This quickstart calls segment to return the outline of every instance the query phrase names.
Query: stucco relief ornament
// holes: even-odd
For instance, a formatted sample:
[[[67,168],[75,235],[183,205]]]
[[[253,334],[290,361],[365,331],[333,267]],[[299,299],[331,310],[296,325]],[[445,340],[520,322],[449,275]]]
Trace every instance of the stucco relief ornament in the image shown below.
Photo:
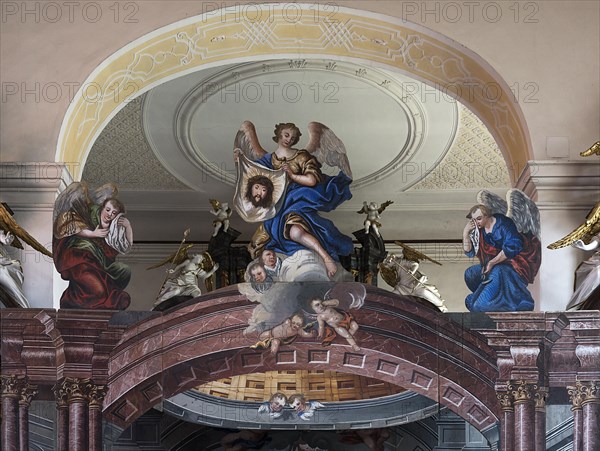
[[[19,307],[26,308],[30,307],[29,303],[24,294],[23,288],[24,276],[20,261],[12,258],[8,252],[6,247],[11,246],[18,249],[23,249],[22,240],[27,244],[37,251],[52,258],[52,254],[48,250],[16,222],[12,216],[12,212],[6,204],[2,203],[0,206],[0,293],[4,306],[14,308]]]
[[[428,277],[419,270],[419,262],[423,260],[427,260],[439,265],[441,264],[413,248],[398,241],[395,243],[403,248],[403,257],[398,257],[397,255],[390,253],[379,266],[382,276],[386,283],[394,288],[393,292],[400,294],[418,297],[426,300],[438,308],[441,312],[447,312],[447,308],[439,292],[436,287],[428,282]]]

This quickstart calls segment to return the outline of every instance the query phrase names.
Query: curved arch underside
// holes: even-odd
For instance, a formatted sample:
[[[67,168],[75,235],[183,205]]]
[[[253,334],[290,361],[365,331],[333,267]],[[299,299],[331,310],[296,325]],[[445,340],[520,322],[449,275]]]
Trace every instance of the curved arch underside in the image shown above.
[[[494,384],[498,374],[493,351],[479,334],[464,328],[447,316],[414,301],[379,289],[368,288],[365,306],[352,312],[360,327],[356,337],[361,349],[357,352],[341,341],[325,349],[316,341],[298,340],[291,346],[283,346],[277,354],[249,349],[255,340],[243,334],[255,304],[251,303],[235,289],[227,288],[195,300],[161,316],[143,321],[131,327],[111,354],[109,362],[109,392],[105,401],[104,413],[107,419],[124,428],[157,403],[202,383],[231,376],[259,372],[303,369],[336,371],[370,377],[398,385],[427,397],[449,408],[480,430],[485,430],[496,423],[500,415]]]
[[[111,55],[86,80],[70,106],[62,124],[55,161],[79,162],[73,178],[78,179],[94,141],[112,117],[132,99],[165,82],[198,70],[239,62],[279,59],[289,60],[290,68],[301,70],[306,59],[315,58],[334,61],[353,61],[402,72],[433,87],[460,101],[474,111],[491,132],[503,153],[513,179],[517,178],[532,154],[529,136],[522,113],[507,84],[496,71],[476,54],[458,43],[428,29],[388,16],[345,8],[326,11],[309,4],[295,4],[292,17],[284,4],[253,4],[251,14],[243,4],[226,10],[218,10],[178,22],[147,34]],[[329,64],[327,70],[335,70],[335,64]]]

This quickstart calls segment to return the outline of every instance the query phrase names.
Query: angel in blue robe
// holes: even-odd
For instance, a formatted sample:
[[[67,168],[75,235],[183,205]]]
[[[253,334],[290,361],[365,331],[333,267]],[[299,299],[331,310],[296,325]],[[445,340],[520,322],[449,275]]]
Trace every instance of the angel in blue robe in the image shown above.
[[[320,216],[318,212],[329,212],[351,197],[350,186],[352,176],[344,146],[331,130],[322,124],[313,122],[308,125],[311,138],[306,150],[292,148],[301,136],[300,130],[292,123],[281,123],[276,126],[273,139],[278,145],[276,151],[269,154],[260,146],[254,126],[247,120],[242,125],[236,137],[234,156],[237,162],[242,153],[259,165],[271,170],[282,170],[287,174],[288,182],[287,190],[278,205],[274,216],[264,221],[254,235],[251,242],[251,250],[257,255],[264,249],[269,249],[289,256],[300,249],[309,249],[319,255],[323,261],[329,277],[335,276],[339,256],[349,255],[354,249],[351,238],[341,233],[331,221]],[[343,170],[334,177],[322,173],[321,168],[322,161],[331,166],[338,166]]]
[[[468,220],[463,232],[463,248],[467,256],[478,258],[480,263],[465,270],[465,282],[472,293],[465,298],[466,307],[471,311],[483,312],[500,311],[530,311],[534,309],[534,301],[527,287],[535,278],[541,263],[541,253],[539,212],[535,204],[522,191],[514,189],[507,193],[508,202],[504,202],[500,197],[488,191],[482,190],[478,195],[479,204],[473,206],[467,216]]]

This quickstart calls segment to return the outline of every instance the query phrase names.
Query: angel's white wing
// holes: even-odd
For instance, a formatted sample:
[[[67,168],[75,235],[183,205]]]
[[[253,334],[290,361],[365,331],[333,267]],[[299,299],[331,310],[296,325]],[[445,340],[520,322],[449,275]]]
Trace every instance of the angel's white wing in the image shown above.
[[[108,183],[97,188],[90,196],[92,202],[97,205],[101,205],[106,199],[111,198],[116,198],[118,195],[118,190],[117,186],[113,183]]]
[[[323,124],[318,122],[309,122],[308,127],[310,138],[306,150],[315,156],[320,163],[325,163],[330,166],[335,167],[339,167],[341,171],[352,179],[352,173],[347,156],[346,148],[343,143],[335,134],[332,130]]]
[[[239,130],[236,135],[234,142],[234,149],[237,148],[241,149],[244,154],[249,160],[253,161],[263,157],[268,152],[260,145],[255,127],[251,121],[244,121],[241,125]]]
[[[517,227],[518,231],[524,234],[530,232],[539,238],[541,230],[540,225],[540,215],[537,206],[523,191],[516,189],[512,189],[507,192],[508,211],[506,215],[512,219]]]
[[[89,205],[91,201],[88,194],[88,185],[84,182],[73,182],[63,191],[58,196],[54,204],[53,219],[53,223],[62,214],[69,211],[73,211],[85,221],[89,219]]]
[[[500,214],[507,215],[508,206],[506,201],[504,199],[490,191],[486,190],[481,190],[477,195],[477,202],[487,207],[491,210],[492,214]]]

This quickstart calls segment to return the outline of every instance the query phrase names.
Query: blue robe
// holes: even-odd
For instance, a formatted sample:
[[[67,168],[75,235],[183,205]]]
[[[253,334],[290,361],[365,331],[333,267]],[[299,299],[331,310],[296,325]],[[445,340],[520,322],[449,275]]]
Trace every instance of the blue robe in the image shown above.
[[[465,281],[468,287],[473,293],[467,296],[465,302],[469,311],[480,312],[505,311],[531,311],[534,307],[534,301],[527,288],[528,282],[527,277],[533,278],[539,267],[539,253],[534,251],[524,251],[530,243],[525,240],[538,241],[519,233],[512,219],[497,213],[495,223],[490,234],[480,228],[480,247],[477,255],[481,264],[472,266],[465,271]],[[482,272],[488,262],[503,250],[507,257],[505,261],[493,267],[484,279]],[[473,249],[465,254],[470,257],[476,256]],[[528,258],[521,258],[526,254]]]
[[[328,212],[333,210],[343,202],[350,199],[352,195],[349,187],[352,180],[341,172],[335,176],[324,175],[318,170],[320,181],[313,187],[305,186],[294,182],[290,182],[284,199],[275,217],[264,222],[263,227],[271,238],[264,248],[289,255],[306,247],[286,237],[289,228],[288,216],[294,214],[300,216],[305,227],[319,242],[330,256],[337,261],[340,261],[338,255],[346,256],[353,252],[353,244],[351,238],[342,234],[331,221],[318,215],[319,211]],[[274,167],[271,153],[255,162],[270,169],[280,169]],[[299,156],[306,158],[307,151],[298,151],[296,155],[288,161],[292,161]],[[314,163],[319,167],[321,166],[315,159]]]

